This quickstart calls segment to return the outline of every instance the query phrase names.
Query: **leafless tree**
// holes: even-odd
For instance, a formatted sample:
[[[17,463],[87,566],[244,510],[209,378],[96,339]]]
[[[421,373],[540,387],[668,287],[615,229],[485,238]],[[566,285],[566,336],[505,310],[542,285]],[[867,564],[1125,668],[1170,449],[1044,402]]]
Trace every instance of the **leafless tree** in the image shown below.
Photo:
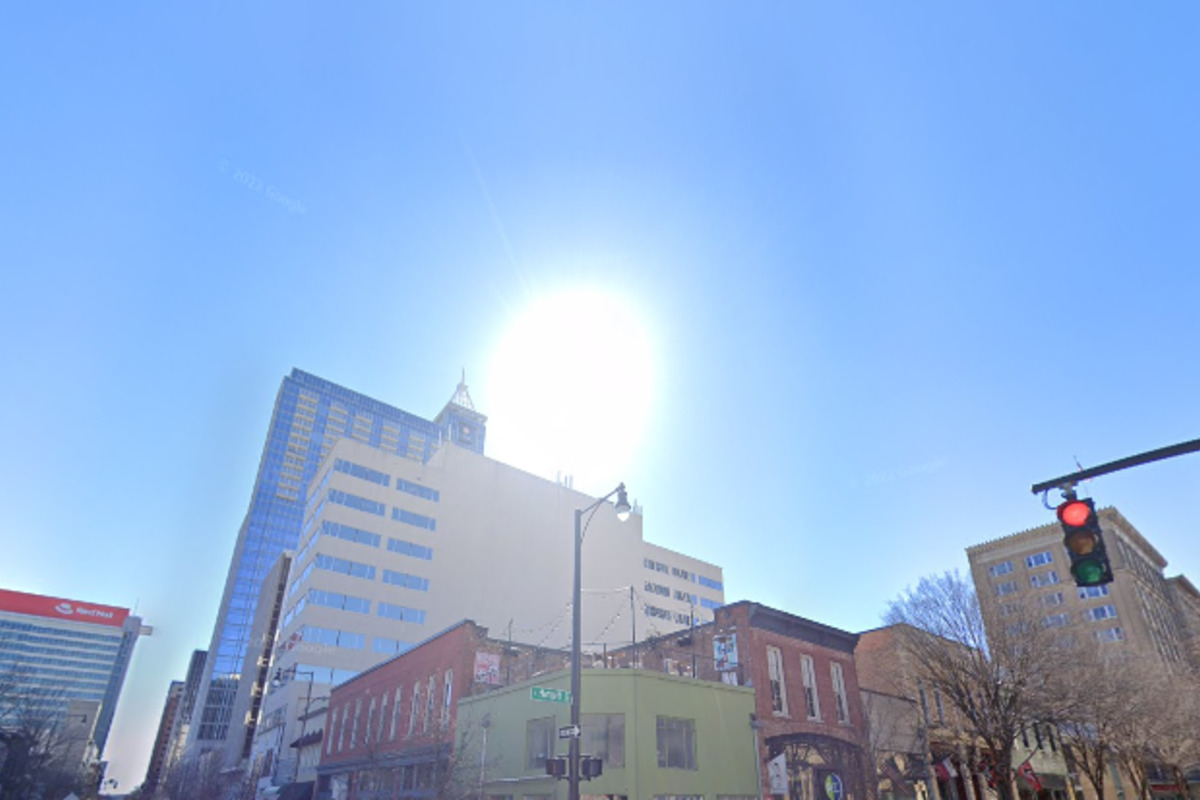
[[[235,797],[240,793],[244,779],[241,775],[223,770],[221,761],[218,753],[210,753],[181,760],[171,767],[160,783],[155,796],[164,800],[224,800],[224,798]]]
[[[1011,771],[1014,743],[1024,728],[1046,720],[1046,676],[1053,673],[1064,656],[1064,638],[1059,630],[1045,627],[1035,615],[1018,604],[981,604],[970,582],[956,572],[924,578],[890,605],[885,617],[888,623],[901,625],[901,643],[923,673],[918,677],[952,704],[967,735],[988,750],[994,763],[1009,773],[997,786],[1002,800],[1012,800],[1016,796]]]
[[[94,787],[89,787],[83,762],[87,741],[76,741],[78,734],[71,727],[66,715],[67,701],[61,694],[38,691],[29,670],[19,666],[9,666],[0,673],[0,797],[31,798],[63,796],[74,790],[80,796],[95,796]]]

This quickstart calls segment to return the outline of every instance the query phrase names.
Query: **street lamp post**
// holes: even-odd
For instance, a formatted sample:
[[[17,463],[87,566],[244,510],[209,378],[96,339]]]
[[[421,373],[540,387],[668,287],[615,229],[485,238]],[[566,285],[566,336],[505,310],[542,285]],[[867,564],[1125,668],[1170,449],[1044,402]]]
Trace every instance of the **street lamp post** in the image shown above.
[[[618,519],[623,522],[627,520],[631,511],[624,482],[618,487],[585,508],[576,510],[574,517],[574,569],[571,680],[571,725],[581,732],[581,551],[583,534],[586,527],[583,518],[587,514],[589,523],[596,510],[613,496],[617,496],[615,508]],[[569,793],[568,800],[580,800],[581,734],[569,739],[568,776]]]
[[[306,733],[307,717],[310,709],[314,672],[298,670],[294,664],[291,668],[282,671],[277,668],[271,684],[276,688],[280,688],[284,683],[283,676],[288,673],[293,681],[299,675],[307,676],[306,694],[304,711],[301,717],[301,724],[300,745],[297,749],[296,759],[293,766],[293,773],[291,783],[297,783],[301,755],[303,748],[303,739]]]

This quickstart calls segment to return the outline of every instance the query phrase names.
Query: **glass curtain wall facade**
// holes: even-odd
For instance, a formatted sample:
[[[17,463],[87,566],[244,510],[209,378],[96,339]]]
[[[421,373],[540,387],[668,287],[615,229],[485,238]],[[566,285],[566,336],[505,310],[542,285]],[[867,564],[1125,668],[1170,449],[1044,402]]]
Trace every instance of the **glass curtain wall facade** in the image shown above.
[[[298,546],[308,486],[325,456],[338,439],[347,438],[415,460],[425,461],[445,439],[482,454],[485,418],[473,411],[464,383],[435,421],[427,420],[297,369],[284,379],[278,393],[248,512],[240,529],[214,631],[198,700],[198,712],[189,731],[189,750],[203,752],[217,749],[236,735],[239,750],[249,708],[239,709],[239,698],[250,696],[239,689],[261,582],[281,554]]]
[[[25,716],[56,721],[66,716],[70,701],[84,701],[97,704],[98,710],[92,738],[98,754],[103,751],[136,641],[141,631],[142,620],[121,609],[116,622],[93,622],[80,616],[74,601],[58,601],[53,607],[72,617],[72,621],[52,618],[36,610],[31,614],[10,612],[1,602],[8,597],[25,597],[52,603],[55,599],[4,591],[0,604],[0,679],[13,681],[10,694],[1,701],[16,708],[0,708],[0,718],[19,718]]]

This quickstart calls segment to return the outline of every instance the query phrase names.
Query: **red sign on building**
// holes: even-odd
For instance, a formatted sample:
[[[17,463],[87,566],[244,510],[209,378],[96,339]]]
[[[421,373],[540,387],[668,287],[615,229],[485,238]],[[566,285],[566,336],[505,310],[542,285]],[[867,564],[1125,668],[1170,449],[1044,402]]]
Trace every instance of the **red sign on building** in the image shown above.
[[[129,615],[128,609],[45,596],[0,589],[0,611],[13,612],[57,619],[116,627],[121,627]]]

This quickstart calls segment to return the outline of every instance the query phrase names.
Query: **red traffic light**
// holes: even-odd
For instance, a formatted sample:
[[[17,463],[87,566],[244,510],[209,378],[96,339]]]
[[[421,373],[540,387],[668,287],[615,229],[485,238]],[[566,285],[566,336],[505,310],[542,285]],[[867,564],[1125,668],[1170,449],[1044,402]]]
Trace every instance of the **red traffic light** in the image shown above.
[[[1079,527],[1085,525],[1093,512],[1091,506],[1082,501],[1076,500],[1066,502],[1059,506],[1057,513],[1059,520],[1064,524],[1071,527]]]

